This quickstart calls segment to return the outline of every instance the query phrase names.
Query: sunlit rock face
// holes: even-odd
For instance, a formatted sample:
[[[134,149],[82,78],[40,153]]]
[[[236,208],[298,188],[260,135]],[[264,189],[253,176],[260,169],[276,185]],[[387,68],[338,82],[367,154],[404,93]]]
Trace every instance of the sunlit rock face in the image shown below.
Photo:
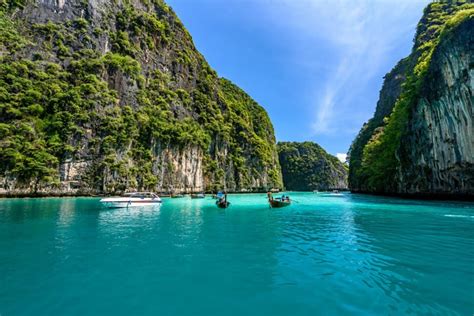
[[[473,123],[474,55],[474,20],[470,19],[459,26],[457,30],[439,45],[433,54],[430,68],[422,88],[422,94],[417,105],[412,111],[407,136],[403,140],[400,147],[399,191],[403,193],[419,193],[474,194],[474,127]]]
[[[405,74],[408,68],[413,67],[411,59],[405,58],[398,63],[390,72],[385,75],[383,85],[379,94],[379,98],[374,115],[361,129],[359,133],[352,143],[348,156],[348,160],[350,163],[348,182],[351,190],[359,192],[368,191],[366,184],[357,174],[358,170],[360,170],[364,147],[368,142],[377,129],[384,125],[384,118],[390,115],[401,92],[402,85],[406,78]]]
[[[474,9],[472,3],[455,2],[434,2],[428,5],[418,26],[412,53],[398,63],[385,79],[374,116],[369,122],[365,124],[352,144],[349,154],[350,167],[349,176],[349,186],[352,191],[385,194],[397,194],[430,197],[474,198],[474,143],[473,110],[474,68]],[[386,130],[394,119],[394,113],[401,109],[400,104],[407,104],[405,112],[399,111],[396,131],[400,136],[396,137],[393,128],[388,135]],[[376,152],[374,148],[392,149],[388,156],[383,157],[385,152]],[[383,162],[387,158],[392,160],[390,164]]]

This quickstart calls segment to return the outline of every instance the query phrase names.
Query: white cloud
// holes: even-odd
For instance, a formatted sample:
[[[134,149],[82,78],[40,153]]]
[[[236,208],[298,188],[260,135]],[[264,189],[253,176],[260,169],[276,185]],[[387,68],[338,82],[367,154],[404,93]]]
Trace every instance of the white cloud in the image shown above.
[[[336,156],[340,161],[344,163],[345,161],[346,163],[347,158],[347,154],[343,153],[337,153]]]
[[[360,127],[362,123],[361,118],[354,120],[355,112],[353,101],[354,97],[362,95],[368,81],[375,77],[379,78],[390,69],[383,69],[388,60],[392,63],[393,51],[402,43],[406,44],[406,38],[412,36],[417,22],[428,0],[396,0],[392,1],[374,0],[355,0],[351,1],[341,0],[261,0],[271,22],[277,24],[283,31],[292,33],[288,37],[294,47],[294,54],[293,58],[295,65],[306,65],[301,71],[312,71],[324,75],[324,82],[316,81],[314,84],[312,100],[306,106],[312,110],[313,116],[311,127],[313,135],[337,133],[351,131]],[[327,49],[327,60],[313,61],[319,49]],[[379,90],[380,86],[374,87],[369,88]],[[374,109],[376,102],[371,100]]]

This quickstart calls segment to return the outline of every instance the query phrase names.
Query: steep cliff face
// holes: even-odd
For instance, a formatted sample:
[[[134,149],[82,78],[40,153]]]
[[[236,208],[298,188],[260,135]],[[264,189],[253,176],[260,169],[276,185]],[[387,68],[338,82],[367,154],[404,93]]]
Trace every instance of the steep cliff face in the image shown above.
[[[349,184],[353,191],[406,194],[411,195],[472,197],[474,193],[474,139],[473,135],[474,39],[474,6],[464,1],[432,2],[426,9],[418,27],[412,54],[400,62],[386,78],[380,96],[380,100],[374,117],[365,125],[352,145],[350,152],[350,171]],[[398,73],[398,81],[394,82],[393,73]],[[382,109],[380,103],[386,104]]]
[[[161,0],[132,0],[128,1],[104,0],[38,0],[0,1],[0,194],[29,194],[33,193],[64,194],[105,193],[125,190],[196,191],[224,188],[231,191],[263,189],[282,186],[273,127],[264,109],[229,81],[218,77],[195,47],[189,34],[172,10]]]
[[[421,97],[415,107],[411,111],[406,135],[402,139],[399,150],[400,160],[400,166],[398,176],[399,191],[405,193],[429,193],[474,194],[474,102],[473,98],[474,80],[474,17],[462,22],[454,29],[449,32],[434,51],[431,60],[426,79],[423,83],[421,89]]]
[[[279,158],[282,170],[284,186],[289,190],[306,191],[319,190],[342,189],[347,188],[347,167],[335,157],[329,154],[317,144],[310,142],[304,142],[300,143],[294,142],[279,142],[278,145]]]
[[[384,118],[389,116],[401,92],[402,84],[406,78],[405,75],[408,67],[410,67],[410,59],[407,58],[400,61],[384,78],[383,86],[380,92],[379,100],[377,103],[376,110],[373,117],[366,123],[364,125],[351,146],[349,154],[350,166],[348,180],[352,189],[358,188],[359,190],[364,188],[364,180],[360,175],[360,169],[362,165],[362,160],[364,147],[369,141],[374,133],[376,133],[384,124]]]

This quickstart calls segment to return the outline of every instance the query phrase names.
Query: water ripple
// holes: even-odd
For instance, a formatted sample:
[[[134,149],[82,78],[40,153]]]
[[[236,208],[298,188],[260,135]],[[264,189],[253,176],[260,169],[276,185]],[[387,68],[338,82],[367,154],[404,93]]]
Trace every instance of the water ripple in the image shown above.
[[[184,315],[207,314],[228,314],[230,310],[242,315],[297,315],[320,314],[403,315],[407,314],[470,315],[474,309],[474,255],[473,204],[415,201],[345,194],[338,197],[298,193],[291,193],[297,203],[285,209],[269,209],[264,194],[229,196],[233,206],[225,210],[216,209],[213,200],[165,199],[162,207],[112,210],[102,208],[96,199],[37,199],[0,201],[0,313],[6,315],[30,315],[40,310],[45,314],[89,314],[93,308],[95,314],[175,314]]]

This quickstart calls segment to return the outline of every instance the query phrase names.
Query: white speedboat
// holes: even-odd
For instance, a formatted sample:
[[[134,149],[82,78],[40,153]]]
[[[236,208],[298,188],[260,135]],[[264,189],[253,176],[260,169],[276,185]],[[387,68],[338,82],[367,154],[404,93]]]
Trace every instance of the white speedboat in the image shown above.
[[[131,193],[127,193],[120,197],[113,197],[101,199],[100,202],[106,206],[112,208],[122,208],[127,207],[144,206],[159,205],[163,202],[160,197],[154,193],[150,192],[135,192]]]
[[[201,199],[205,198],[205,194],[203,193],[199,193],[197,194],[191,194],[191,199]]]

